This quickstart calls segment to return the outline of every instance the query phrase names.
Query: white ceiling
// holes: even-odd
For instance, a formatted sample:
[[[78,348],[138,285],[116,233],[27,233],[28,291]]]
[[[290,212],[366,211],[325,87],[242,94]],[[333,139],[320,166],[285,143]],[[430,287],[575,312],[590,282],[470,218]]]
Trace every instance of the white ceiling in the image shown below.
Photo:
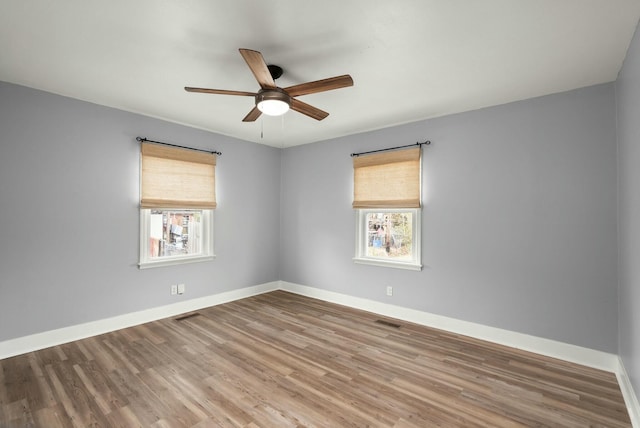
[[[640,0],[412,0],[389,1],[367,0],[101,0],[0,0],[0,80],[192,126],[247,140],[282,148],[616,80],[640,14]],[[353,87],[299,97],[303,101],[329,112],[331,116],[319,122],[292,111],[280,118],[264,117],[251,124],[240,121],[254,105],[251,97],[186,93],[183,86],[250,91],[260,89],[237,48],[260,50],[268,63],[280,65],[286,73],[276,83],[282,87],[349,73],[355,82]]]

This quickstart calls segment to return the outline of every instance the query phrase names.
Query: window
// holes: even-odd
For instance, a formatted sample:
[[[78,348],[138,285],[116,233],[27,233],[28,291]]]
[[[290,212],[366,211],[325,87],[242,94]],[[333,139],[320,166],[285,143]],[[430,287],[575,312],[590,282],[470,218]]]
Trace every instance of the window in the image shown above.
[[[420,148],[354,157],[354,197],[353,206],[356,210],[356,251],[354,262],[416,270],[421,270],[420,222],[421,218],[420,188],[421,174]]]
[[[399,267],[409,269],[420,270],[420,264],[420,209],[389,209],[385,210],[361,209],[357,213],[356,254],[355,261],[361,263],[385,266]]]
[[[216,156],[212,154],[142,142],[141,154],[141,205],[140,217],[141,233],[139,267],[144,268],[174,264],[210,260],[214,258],[213,247],[213,210],[216,206],[215,191],[215,174]]]

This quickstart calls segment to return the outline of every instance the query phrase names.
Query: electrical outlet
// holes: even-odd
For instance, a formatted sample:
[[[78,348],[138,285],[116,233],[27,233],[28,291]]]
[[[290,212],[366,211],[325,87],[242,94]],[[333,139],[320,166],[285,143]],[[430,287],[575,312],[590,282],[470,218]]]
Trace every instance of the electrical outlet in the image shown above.
[[[386,288],[386,292],[387,296],[392,296],[393,294],[393,287],[391,286],[387,286]]]
[[[177,285],[177,293],[181,295],[182,294],[184,294],[186,290],[184,289],[186,288],[184,283]]]
[[[174,285],[171,285],[171,295],[177,295],[178,291],[178,286],[176,284],[172,284]]]

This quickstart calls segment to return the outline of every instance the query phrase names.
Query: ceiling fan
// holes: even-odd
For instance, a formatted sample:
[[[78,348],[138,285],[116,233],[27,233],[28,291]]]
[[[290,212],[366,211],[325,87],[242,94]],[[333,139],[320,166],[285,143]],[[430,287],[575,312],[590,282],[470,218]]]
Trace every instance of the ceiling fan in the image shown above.
[[[257,93],[251,92],[191,87],[185,87],[185,91],[192,92],[229,95],[250,96],[255,97],[255,107],[243,118],[243,122],[253,122],[262,114],[276,116],[284,114],[289,108],[319,121],[327,117],[329,113],[296,99],[295,97],[346,87],[354,85],[350,75],[343,75],[296,85],[285,88],[276,87],[275,80],[282,75],[283,71],[281,67],[274,65],[267,65],[261,53],[257,51],[240,48],[240,53],[253,73],[261,88]]]

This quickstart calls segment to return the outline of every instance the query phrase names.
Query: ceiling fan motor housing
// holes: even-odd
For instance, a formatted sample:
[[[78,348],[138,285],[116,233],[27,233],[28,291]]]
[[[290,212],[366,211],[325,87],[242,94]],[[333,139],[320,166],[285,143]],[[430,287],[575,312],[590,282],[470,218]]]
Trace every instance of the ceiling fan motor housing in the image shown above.
[[[284,102],[290,105],[290,96],[286,92],[279,88],[275,88],[273,89],[262,89],[256,94],[255,99],[257,104],[262,101],[272,100],[276,100]]]

